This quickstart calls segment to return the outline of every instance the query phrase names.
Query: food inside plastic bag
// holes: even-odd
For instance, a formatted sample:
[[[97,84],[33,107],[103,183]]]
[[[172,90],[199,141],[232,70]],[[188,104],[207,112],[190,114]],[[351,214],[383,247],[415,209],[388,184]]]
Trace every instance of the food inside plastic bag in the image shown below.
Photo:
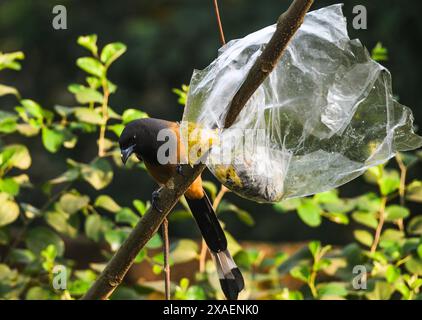
[[[183,122],[197,128],[200,134],[218,131],[218,138],[212,138],[212,149],[200,148],[196,152],[198,156],[209,150],[207,166],[221,183],[241,196],[261,202],[275,202],[287,198],[310,195],[337,187],[359,176],[368,168],[385,162],[397,152],[414,149],[422,146],[422,138],[413,132],[413,119],[411,110],[395,101],[392,94],[390,72],[372,59],[359,40],[350,40],[347,33],[346,20],[342,13],[342,5],[333,5],[307,14],[303,23],[274,70],[251,98],[231,128],[223,130],[224,120],[232,98],[245,79],[250,69],[277,27],[272,25],[238,40],[233,40],[220,49],[218,58],[202,71],[193,71]],[[191,146],[193,136],[191,128],[187,137]]]

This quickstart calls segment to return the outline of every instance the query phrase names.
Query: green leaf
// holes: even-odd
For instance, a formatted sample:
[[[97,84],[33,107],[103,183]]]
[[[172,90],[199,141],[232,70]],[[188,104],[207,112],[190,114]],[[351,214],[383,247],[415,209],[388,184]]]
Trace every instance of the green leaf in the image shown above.
[[[373,235],[367,231],[365,230],[355,230],[354,232],[354,236],[356,239],[358,241],[364,245],[369,247],[372,245],[373,241]]]
[[[417,248],[417,252],[420,259],[422,259],[422,244],[420,244]]]
[[[406,199],[411,201],[416,202],[422,203],[422,181],[416,180],[415,180],[406,187]]]
[[[89,165],[82,165],[81,172],[83,179],[93,186],[97,190],[102,189],[109,185],[113,178],[113,171],[111,166],[109,162],[105,159],[101,158],[102,159],[98,159]]]
[[[196,242],[191,240],[184,239],[178,241],[175,248],[170,252],[170,255],[174,263],[175,264],[184,263],[195,259],[198,257],[198,253],[199,249],[197,244]]]
[[[408,233],[418,235],[422,235],[422,215],[419,215],[412,218],[407,227],[407,229]]]
[[[126,110],[125,110],[122,116],[123,124],[126,124],[134,120],[145,118],[149,118],[148,117],[147,113],[143,112],[139,110],[133,109],[128,109]]]
[[[94,240],[92,241],[98,242],[101,238],[101,237],[103,230],[103,223],[100,215],[96,214],[92,214],[87,217],[87,218],[85,222],[85,233],[89,239]]]
[[[121,208],[110,196],[106,195],[101,195],[96,198],[94,206],[95,206],[114,213],[115,213],[122,209]]]
[[[18,182],[16,182],[14,178],[6,178],[4,179],[0,179],[0,192],[4,192],[7,193],[12,196],[15,196],[19,194],[19,190],[20,188]]]
[[[18,132],[24,136],[29,137],[31,137],[39,134],[40,129],[39,127],[35,127],[29,124],[23,123],[19,124],[18,123],[16,127],[18,131]]]
[[[139,216],[134,213],[131,209],[126,207],[127,208],[123,208],[117,213],[115,218],[116,222],[121,223],[126,223],[133,227],[137,224],[140,218],[139,217]]]
[[[338,224],[342,224],[346,225],[349,224],[349,219],[346,214],[342,213],[332,212],[327,212],[323,214],[326,217],[331,221]]]
[[[70,219],[70,215],[62,211],[50,211],[46,213],[45,218],[48,224],[55,230],[60,233],[68,236],[72,238],[76,237],[78,233],[78,228],[79,222],[76,215],[73,217],[77,218],[72,221]]]
[[[356,211],[352,213],[352,217],[356,222],[368,227],[375,229],[376,229],[378,225],[378,221],[375,216],[375,213],[372,212]]]
[[[147,251],[144,247],[137,255],[135,258],[135,263],[139,263],[143,261],[146,257],[147,255]]]
[[[320,241],[313,241],[308,244],[308,247],[314,258],[315,260],[315,258],[320,251],[321,247],[321,245]]]
[[[25,99],[26,100],[21,100],[21,103],[24,108],[29,114],[38,119],[42,119],[44,116],[44,112],[41,106],[33,100]]]
[[[147,242],[146,247],[149,249],[156,249],[161,247],[162,245],[162,241],[160,236],[157,233]]]
[[[54,108],[57,113],[61,116],[65,118],[66,117],[70,116],[74,112],[74,108],[59,105],[55,105]]]
[[[385,217],[386,221],[395,221],[395,220],[407,218],[410,214],[410,212],[407,208],[397,205],[391,205],[387,207],[385,211],[386,216]]]
[[[343,297],[347,296],[348,292],[344,283],[338,283],[333,282],[329,283],[319,284],[317,289],[319,298],[320,297]]]
[[[97,90],[85,87],[82,87],[84,88],[80,88],[75,94],[75,97],[78,102],[82,104],[95,103],[102,103],[104,98],[102,93],[98,92]]]
[[[26,237],[25,241],[27,248],[37,255],[49,245],[54,245],[56,248],[58,256],[62,256],[64,252],[64,242],[56,233],[45,227],[36,227],[29,230]]]
[[[101,63],[101,62],[91,57],[84,57],[77,59],[77,66],[84,71],[88,73],[98,77],[102,79],[105,74],[105,68]]]
[[[379,179],[379,184],[380,190],[382,195],[386,196],[394,192],[399,189],[400,183],[400,176],[398,172],[396,171],[390,171],[384,170],[383,174],[380,180]]]
[[[18,99],[19,97],[19,93],[17,89],[13,87],[8,86],[0,84],[0,98],[1,96],[10,95],[15,95]]]
[[[31,287],[27,292],[25,298],[27,300],[49,300],[54,299],[54,297],[52,293],[48,290],[38,286],[34,287]]]
[[[120,137],[121,134],[125,127],[124,125],[120,124],[116,124],[112,125],[106,126],[108,127],[106,128],[116,134],[116,136]]]
[[[62,132],[54,129],[50,129],[46,127],[43,127],[42,132],[42,140],[45,147],[49,152],[53,153],[57,152],[60,148],[64,141],[64,136]]]
[[[88,196],[76,194],[76,193],[69,192],[64,194],[60,197],[59,204],[61,209],[67,213],[71,215],[79,211],[88,206],[90,200]]]
[[[388,283],[395,283],[400,276],[401,272],[400,269],[392,265],[389,265],[386,270],[386,272],[385,276]]]
[[[412,257],[412,258],[406,261],[405,266],[407,270],[411,273],[415,275],[422,276],[422,259],[421,259],[418,257]]]
[[[87,49],[95,56],[97,56],[98,52],[97,43],[97,36],[96,34],[92,34],[90,35],[82,36],[78,37],[77,42],[79,45]]]
[[[388,50],[384,47],[383,46],[381,42],[378,42],[374,48],[372,49],[371,56],[375,61],[379,61],[379,62],[388,60]]]
[[[0,153],[0,167],[3,168],[9,167],[10,168],[15,167],[22,170],[25,170],[29,168],[31,164],[31,158],[28,150],[26,146],[20,145],[9,145],[3,149]]]
[[[303,282],[307,283],[310,277],[310,273],[311,274],[309,266],[304,265],[302,266],[296,266],[292,269],[290,271],[290,275],[294,278],[303,281]]]
[[[78,107],[74,109],[75,111],[75,115],[78,120],[83,122],[96,125],[100,125],[103,124],[103,119],[101,115],[95,110],[88,108]]]
[[[254,226],[255,222],[251,215],[246,211],[241,209],[235,205],[226,201],[222,201],[218,209],[218,212],[234,212],[239,220],[249,226]]]
[[[206,191],[210,193],[211,199],[215,199],[216,196],[218,191],[217,188],[217,187],[214,183],[210,181],[205,181],[205,179],[202,183],[203,186]]]
[[[101,53],[101,60],[104,64],[108,66],[110,65],[117,59],[126,52],[127,48],[125,47],[127,46],[122,43],[118,42],[114,43],[111,43],[106,45],[103,49]]]
[[[284,200],[273,205],[275,210],[283,213],[295,210],[299,207],[301,203],[301,199],[297,198],[292,198],[294,199],[290,199]]]
[[[7,199],[7,197],[0,193],[0,227],[13,223],[18,217],[19,215],[19,208],[16,202]]]
[[[25,57],[23,52],[19,51],[18,52],[4,53],[0,52],[0,70],[7,69],[18,70],[22,69],[20,63],[15,60],[23,60]]]
[[[137,199],[133,201],[133,204],[136,209],[140,214],[141,216],[145,214],[148,208],[148,207],[145,203],[140,200]]]
[[[309,199],[303,199],[297,210],[299,217],[308,225],[312,227],[316,227],[320,225],[321,223],[321,213],[322,211],[320,207],[313,200]]]
[[[378,281],[376,281],[375,284],[374,290],[366,294],[367,298],[370,300],[389,300],[391,296],[394,291],[394,287],[390,284],[386,282]]]
[[[109,230],[105,232],[105,238],[107,242],[108,242],[110,246],[112,251],[114,252],[118,250],[127,237],[128,233],[122,230]]]
[[[2,111],[0,109],[0,132],[5,133],[11,133],[15,131],[17,127],[17,123],[18,117],[16,114],[8,112]]]
[[[35,261],[36,260],[36,256],[30,251],[26,249],[13,249],[10,254],[10,260],[12,264],[29,264]]]

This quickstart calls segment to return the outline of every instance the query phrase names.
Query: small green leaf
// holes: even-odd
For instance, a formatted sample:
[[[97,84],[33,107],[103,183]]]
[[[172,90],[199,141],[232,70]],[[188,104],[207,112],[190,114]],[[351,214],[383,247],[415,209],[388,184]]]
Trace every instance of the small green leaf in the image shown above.
[[[89,88],[85,87],[82,89],[78,90],[75,94],[76,99],[79,103],[83,104],[92,103],[102,103],[104,98],[102,94],[96,90]]]
[[[363,225],[371,228],[376,229],[378,225],[378,221],[375,216],[375,213],[372,212],[356,211],[352,213],[352,218],[357,222]]]
[[[421,259],[418,257],[412,257],[412,258],[406,261],[405,266],[407,270],[411,273],[415,275],[422,276],[422,259]]]
[[[386,272],[385,276],[388,283],[394,283],[399,278],[401,273],[400,269],[392,265],[389,265],[386,270]]]
[[[59,105],[55,105],[54,108],[57,113],[64,118],[69,116],[69,115],[73,114],[74,110],[74,108]]]
[[[19,190],[20,188],[18,182],[16,182],[14,178],[6,178],[4,179],[0,179],[0,192],[4,192],[7,193],[12,196],[15,196],[19,194]]]
[[[384,170],[383,174],[379,182],[380,190],[382,195],[386,196],[394,192],[399,189],[400,183],[400,177],[398,172],[396,171],[390,171]]]
[[[128,233],[122,230],[109,230],[105,232],[105,238],[107,242],[108,242],[110,246],[112,251],[114,252],[118,250],[123,242],[124,242],[128,235]]]
[[[198,253],[199,249],[197,244],[196,242],[191,240],[184,239],[178,241],[175,247],[170,253],[170,255],[172,259],[175,264],[184,263],[195,259],[198,257]]]
[[[110,164],[106,159],[100,158],[95,161],[89,165],[82,165],[81,172],[83,179],[89,183],[97,190],[102,189],[109,185],[113,178],[113,172],[112,168]]]
[[[124,125],[120,124],[116,124],[112,125],[106,126],[108,127],[106,128],[116,134],[117,137],[121,137],[120,136],[123,131],[125,127]]]
[[[367,231],[365,230],[355,230],[354,232],[354,236],[356,239],[358,241],[364,245],[369,247],[372,245],[373,241],[373,235]]]
[[[320,225],[321,223],[321,213],[322,211],[320,207],[313,200],[309,199],[303,199],[297,210],[299,217],[308,225],[312,227],[316,227]]]
[[[31,287],[27,292],[25,298],[27,300],[50,300],[54,298],[53,294],[49,291],[48,290],[38,286],[34,287]]]
[[[122,209],[121,208],[110,196],[106,195],[101,195],[97,197],[97,198],[94,205],[97,207],[107,210],[107,211],[115,213]]]
[[[149,118],[148,117],[147,113],[143,112],[139,110],[133,109],[128,109],[126,110],[125,110],[122,116],[123,124],[126,124],[134,120],[145,118]]]
[[[417,248],[417,252],[420,259],[422,259],[422,244],[420,244]]]
[[[422,215],[418,215],[411,219],[407,227],[407,229],[408,233],[418,235],[422,235]]]
[[[315,258],[319,252],[321,247],[321,245],[320,241],[313,241],[309,243],[308,246],[309,249],[312,254],[313,257]]]
[[[101,216],[97,214],[92,214],[87,217],[87,218],[85,222],[85,233],[89,239],[94,240],[92,241],[98,242],[100,239],[102,234],[103,228]]]
[[[50,129],[46,127],[45,126],[42,130],[42,140],[45,147],[49,152],[54,153],[58,151],[63,143],[64,139],[64,136],[62,132],[54,129]]]
[[[38,119],[42,119],[44,116],[44,112],[40,105],[34,101],[33,100],[25,99],[26,100],[21,100],[21,103],[24,108],[29,114]]]
[[[81,46],[87,49],[95,56],[97,56],[98,52],[97,43],[97,35],[95,34],[90,34],[92,35],[81,36],[78,38],[77,43]]]
[[[89,108],[77,107],[78,108],[74,108],[75,115],[78,120],[87,123],[96,125],[100,125],[103,124],[103,119],[101,115],[95,110]]]
[[[15,201],[10,200],[7,200],[7,197],[3,196],[2,196],[0,200],[0,227],[13,223],[18,217],[19,215],[19,208]]]
[[[36,227],[29,230],[25,240],[26,245],[34,254],[38,255],[50,244],[55,246],[57,251],[58,256],[62,256],[64,252],[64,243],[62,239],[55,233],[49,229],[44,227]]]
[[[156,249],[161,247],[162,245],[162,241],[160,236],[156,233],[148,242],[146,245],[147,248],[150,249]]]
[[[143,249],[139,252],[135,258],[135,263],[139,263],[143,261],[146,257],[147,255],[147,251],[145,248]]]
[[[385,211],[386,216],[385,217],[386,221],[395,221],[395,220],[407,218],[410,214],[410,212],[407,208],[397,205],[391,205],[387,207]]]
[[[296,266],[292,269],[290,271],[290,275],[296,279],[300,280],[306,283],[307,283],[310,277],[310,273],[311,274],[309,266],[304,265],[302,266]]]
[[[141,216],[145,214],[148,208],[146,204],[140,200],[137,199],[133,201],[133,204],[136,209],[140,214]]]
[[[10,95],[14,95],[19,98],[19,93],[17,89],[13,87],[8,86],[0,84],[0,98],[1,96]]]
[[[317,292],[318,290],[318,296],[321,297],[343,297],[347,296],[348,292],[344,283],[338,283],[332,282],[330,283],[326,283],[318,285]]]
[[[375,61],[379,61],[379,62],[388,60],[388,50],[384,47],[383,46],[381,42],[378,42],[374,48],[372,49],[371,56]]]
[[[90,200],[88,196],[81,195],[69,192],[64,194],[60,197],[59,204],[61,209],[67,213],[71,215],[81,210],[86,207],[89,203]]]
[[[115,221],[119,223],[126,223],[133,227],[137,224],[140,218],[129,208],[123,208],[116,214]]]
[[[284,200],[275,204],[274,203],[274,208],[276,211],[284,213],[287,212],[295,210],[299,207],[301,203],[301,199],[297,198],[292,198],[294,199],[290,199]]]
[[[98,77],[102,79],[105,74],[105,68],[101,63],[101,62],[91,57],[84,57],[77,59],[77,66],[84,71],[88,73]]]
[[[406,187],[406,199],[410,200],[410,201],[422,203],[422,181],[416,180],[412,182]]]
[[[104,64],[108,66],[110,65],[117,59],[126,52],[126,47],[127,46],[122,43],[118,42],[114,43],[111,43],[106,45],[103,49],[101,53],[101,60]]]

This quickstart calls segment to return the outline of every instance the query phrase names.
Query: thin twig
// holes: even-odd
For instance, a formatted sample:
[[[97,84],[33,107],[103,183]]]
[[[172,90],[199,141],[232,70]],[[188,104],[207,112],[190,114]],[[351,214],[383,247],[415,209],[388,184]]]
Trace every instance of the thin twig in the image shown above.
[[[147,211],[112,258],[94,283],[82,299],[86,300],[95,299],[107,299],[121,282],[134,261],[137,254],[157,231],[163,221],[184,193],[206,167],[203,163],[193,166],[183,165],[183,175],[176,175],[170,180],[169,185],[174,185],[172,189],[167,187],[162,189],[157,205],[162,210],[158,211],[153,206]],[[263,66],[275,66],[281,57],[290,39],[299,27],[314,0],[294,0],[288,10],[279,18],[277,30],[266,47],[249,72],[246,80],[239,89],[236,102],[232,102],[233,107],[228,112],[226,119],[232,119],[232,122],[226,120],[226,129],[233,123],[251,96],[266,78],[272,69],[267,67],[262,71]]]
[[[102,81],[103,93],[102,114],[102,123],[100,127],[100,134],[98,142],[99,149],[98,152],[98,156],[100,157],[104,157],[105,155],[105,137],[107,125],[107,122],[109,118],[108,111],[108,102],[110,94],[107,81],[105,77]]]
[[[165,297],[166,301],[171,299],[170,286],[170,274],[169,253],[169,247],[168,226],[168,220],[169,219],[165,218],[161,226],[162,230],[163,242],[163,250],[164,264],[163,268],[165,279]]]
[[[204,239],[202,239],[200,256],[199,257],[199,272],[202,273],[205,271],[205,266],[208,249],[207,245]],[[225,193],[229,191],[229,189],[223,185],[221,185],[221,188],[219,192],[213,202],[213,208],[216,213],[218,208],[218,207],[221,202],[222,198],[224,197]]]
[[[225,45],[226,42],[225,39],[223,28],[219,11],[218,1],[217,0],[213,0],[215,12],[216,17],[219,31],[221,45]]]
[[[396,160],[400,170],[400,183],[399,187],[400,205],[403,206],[405,205],[405,192],[406,184],[407,168],[403,161],[401,156],[400,153],[397,153],[396,158]],[[404,224],[403,219],[399,219],[397,222],[398,228],[399,226],[400,231],[404,231]]]
[[[378,245],[385,220],[385,210],[387,201],[387,197],[383,196],[381,200],[381,203],[379,211],[379,219],[374,238],[373,243],[371,247],[371,253],[375,253]]]

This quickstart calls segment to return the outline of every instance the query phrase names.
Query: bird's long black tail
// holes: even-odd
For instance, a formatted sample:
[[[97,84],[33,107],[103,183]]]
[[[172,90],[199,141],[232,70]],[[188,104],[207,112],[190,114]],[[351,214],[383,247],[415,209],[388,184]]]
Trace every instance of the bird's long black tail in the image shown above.
[[[214,211],[211,203],[204,190],[204,197],[200,199],[190,199],[186,197],[186,199],[203,237],[213,257],[217,270],[222,290],[228,300],[236,300],[240,291],[242,291],[244,287],[244,280],[242,275],[229,252],[227,249],[227,239]]]

